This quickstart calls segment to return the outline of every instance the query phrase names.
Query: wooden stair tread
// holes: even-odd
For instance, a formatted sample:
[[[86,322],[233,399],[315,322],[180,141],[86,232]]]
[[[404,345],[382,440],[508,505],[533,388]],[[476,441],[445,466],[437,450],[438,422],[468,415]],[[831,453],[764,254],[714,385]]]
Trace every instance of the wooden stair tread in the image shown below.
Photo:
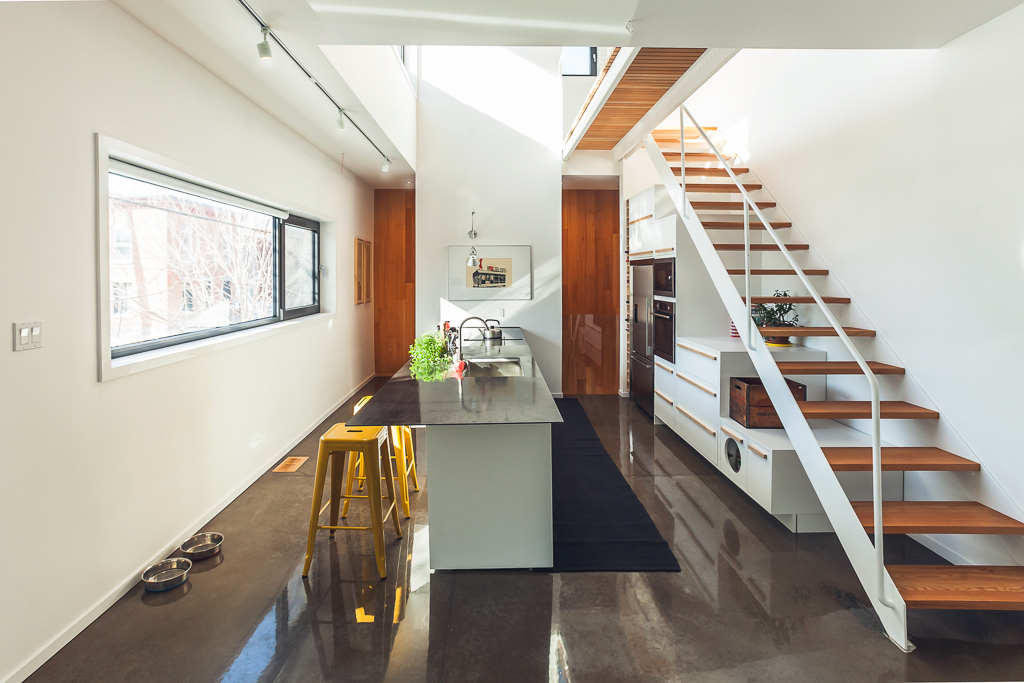
[[[741,221],[703,221],[704,229],[737,230],[744,230],[744,223]],[[777,223],[772,223],[772,227],[776,229],[791,228],[792,222],[779,222]],[[752,221],[750,223],[750,230],[766,230],[765,226],[759,222]]]
[[[751,275],[779,276],[788,275],[796,275],[796,271],[784,269],[751,269]],[[803,271],[805,275],[812,276],[828,276],[828,269],[809,269]],[[745,271],[742,269],[728,269],[728,275],[744,275]]]
[[[1001,534],[1024,535],[1024,524],[976,501],[883,501],[883,533],[914,534]],[[873,506],[872,501],[852,501],[853,508],[868,533],[874,533]]]
[[[808,304],[815,303],[814,297],[808,296],[794,296],[786,297],[764,296],[755,296],[751,298],[753,304],[785,303],[802,304]],[[851,299],[847,297],[823,296],[822,299],[825,303],[838,304],[847,304],[851,303]],[[740,298],[745,300],[745,296]]]
[[[909,609],[974,609],[997,610],[1024,610],[1024,566],[938,565],[886,565],[887,570]]]
[[[720,167],[714,168],[686,167],[686,177],[729,177],[727,169]],[[749,173],[750,168],[742,167],[732,167],[734,174],[739,175]],[[672,170],[676,176],[681,176],[681,169],[675,166]]]
[[[718,157],[712,152],[686,152],[686,161],[702,161],[719,162]],[[674,150],[665,149],[661,150],[666,161],[680,161],[680,154],[678,147]],[[735,158],[735,154],[727,153],[722,153],[723,158],[728,159]]]
[[[680,134],[678,129],[656,129],[651,133],[655,140],[660,143],[667,142],[674,142],[678,143],[680,140]],[[684,136],[686,140],[701,139],[700,133],[696,127],[686,127],[684,130]],[[704,131],[718,131],[717,127],[703,127]]]
[[[800,337],[823,336],[839,336],[833,327],[762,327],[758,330],[765,336],[795,336]],[[876,336],[876,331],[860,328],[842,327],[846,334],[851,337],[872,337]]]
[[[871,401],[797,401],[806,419],[871,419]],[[939,412],[902,401],[880,401],[881,419],[938,419]]]
[[[863,374],[859,365],[854,361],[783,361],[776,363],[783,374],[796,375],[818,375]],[[905,368],[868,360],[868,366],[875,374],[896,375],[905,375]]]
[[[711,210],[743,210],[743,201],[727,201],[723,202],[715,201],[694,201],[690,204],[696,211]],[[776,207],[776,202],[756,202],[758,208],[765,209]]]
[[[715,193],[740,194],[737,186],[733,183],[695,183],[687,182],[685,188],[687,193]],[[762,189],[762,185],[753,183],[744,183],[743,186],[746,191],[750,192]]]
[[[744,244],[740,243],[717,243],[713,245],[717,251],[744,251]],[[773,243],[769,244],[750,244],[750,251],[781,251],[778,245]],[[785,244],[787,250],[794,251],[809,250],[809,244]]]
[[[936,447],[882,447],[882,471],[980,471],[980,464]],[[823,447],[822,450],[834,471],[872,471],[872,447]]]

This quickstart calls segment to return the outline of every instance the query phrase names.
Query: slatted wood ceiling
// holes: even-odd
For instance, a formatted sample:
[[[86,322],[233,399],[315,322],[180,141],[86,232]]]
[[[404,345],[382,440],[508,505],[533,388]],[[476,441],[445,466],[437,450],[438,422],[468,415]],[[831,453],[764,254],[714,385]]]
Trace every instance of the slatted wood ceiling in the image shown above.
[[[581,150],[610,150],[650,109],[704,52],[705,48],[642,48],[634,59],[577,147]]]

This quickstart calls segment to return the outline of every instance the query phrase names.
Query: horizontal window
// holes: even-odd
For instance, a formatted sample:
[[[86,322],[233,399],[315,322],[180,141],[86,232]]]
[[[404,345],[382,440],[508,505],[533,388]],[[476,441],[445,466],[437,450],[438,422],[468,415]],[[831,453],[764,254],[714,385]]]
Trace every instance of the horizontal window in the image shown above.
[[[561,76],[597,76],[597,47],[585,47],[571,46],[563,48],[561,64]]]
[[[110,339],[111,357],[120,357],[319,312],[319,223],[291,216],[280,210],[143,169],[112,160],[108,177]]]

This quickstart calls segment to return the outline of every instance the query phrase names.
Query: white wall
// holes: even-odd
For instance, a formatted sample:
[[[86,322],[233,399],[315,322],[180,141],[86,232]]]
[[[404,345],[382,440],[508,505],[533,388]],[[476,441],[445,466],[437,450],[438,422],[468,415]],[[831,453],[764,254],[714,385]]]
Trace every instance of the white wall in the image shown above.
[[[687,104],[702,126],[716,126],[780,204],[872,325],[910,375],[905,381],[887,380],[889,398],[910,397],[935,404],[944,420],[933,428],[891,424],[887,436],[904,446],[929,437],[983,463],[982,475],[907,475],[907,498],[976,497],[1018,518],[1024,505],[1024,466],[1016,445],[1024,367],[1019,361],[1024,324],[1015,304],[1024,292],[1024,223],[1019,205],[1024,129],[1021,125],[1024,73],[1024,7],[1019,7],[938,49],[907,51],[837,51],[745,50],[724,67]],[[1024,561],[1024,550],[1018,540],[946,537],[935,540],[957,556],[973,561]]]
[[[358,98],[370,116],[374,119],[412,168],[416,171],[416,96],[410,78],[393,45],[324,45],[321,49]],[[410,50],[417,49],[411,45]]]
[[[0,680],[19,680],[93,618],[152,562],[222,507],[373,373],[372,308],[353,308],[350,277],[353,235],[372,236],[372,190],[217,78],[108,2],[20,3],[0,2],[0,93],[0,203],[5,207],[0,255],[0,324],[8,330],[13,320],[44,320],[44,348],[20,353],[0,348],[0,547],[5,549],[0,581]],[[109,382],[97,383],[94,136],[97,131],[276,197],[327,219],[325,262],[340,266],[325,286],[336,288],[338,313],[262,339]],[[65,567],[77,558],[75,573]]]
[[[468,258],[471,211],[475,210],[479,244],[532,245],[534,299],[525,301],[454,302],[476,316],[500,318],[504,324],[522,326],[552,392],[561,391],[561,158],[562,92],[559,71],[560,48],[422,47],[418,93],[417,256],[417,334],[434,330],[440,319],[440,299],[447,296],[447,246],[464,244]]]

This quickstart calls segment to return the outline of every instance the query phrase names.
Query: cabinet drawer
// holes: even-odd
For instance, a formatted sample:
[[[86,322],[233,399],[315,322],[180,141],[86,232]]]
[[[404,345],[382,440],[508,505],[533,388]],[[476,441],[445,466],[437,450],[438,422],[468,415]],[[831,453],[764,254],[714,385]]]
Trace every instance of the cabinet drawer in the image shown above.
[[[747,492],[754,500],[767,510],[771,512],[771,488],[772,480],[771,451],[755,442],[748,442],[746,452],[748,465],[747,482]]]
[[[658,358],[655,362],[655,368],[654,372],[655,378],[655,389],[665,395],[670,399],[674,400],[675,394],[675,375],[673,366],[665,361]]]
[[[678,403],[674,406],[676,412],[675,421],[676,431],[682,439],[717,467],[717,434],[719,421],[717,418],[713,420],[700,415],[690,407]]]
[[[666,423],[669,427],[674,429],[676,421],[676,417],[674,409],[674,402],[667,396],[659,390],[655,388],[654,401],[654,412],[656,417]]]
[[[674,397],[676,402],[694,409],[699,416],[713,421],[720,416],[720,406],[719,389],[711,384],[682,371],[677,370],[675,374],[675,388]]]
[[[719,354],[713,351],[703,349],[685,342],[676,342],[676,370],[707,383],[714,388],[718,388],[720,383]]]

